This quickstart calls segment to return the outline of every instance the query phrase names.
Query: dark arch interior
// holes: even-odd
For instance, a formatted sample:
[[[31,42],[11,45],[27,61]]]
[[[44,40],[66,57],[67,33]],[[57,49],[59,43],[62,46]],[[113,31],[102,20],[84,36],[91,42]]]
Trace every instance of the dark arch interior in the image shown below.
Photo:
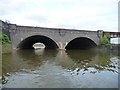
[[[88,38],[80,37],[81,38],[77,38],[69,42],[67,46],[66,47],[67,50],[74,49],[89,49],[95,47],[96,45],[92,40]]]
[[[32,45],[38,42],[43,43],[45,45],[45,49],[54,49],[58,48],[57,44],[51,39],[45,36],[35,35],[37,36],[32,36],[27,38],[20,43],[17,48],[24,49],[33,49]]]

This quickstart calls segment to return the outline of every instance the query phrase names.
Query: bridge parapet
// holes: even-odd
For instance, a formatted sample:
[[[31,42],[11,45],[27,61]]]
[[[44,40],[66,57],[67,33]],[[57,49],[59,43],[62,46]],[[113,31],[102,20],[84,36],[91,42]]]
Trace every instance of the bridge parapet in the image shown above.
[[[17,30],[17,25],[15,24],[8,24],[10,25],[10,29],[13,30]]]
[[[82,30],[70,29],[65,29],[59,28],[61,29],[57,28],[51,28],[37,27],[23,26],[17,26],[17,29],[15,30],[23,30],[23,31],[27,30],[28,32],[31,31],[38,32],[38,31],[42,32],[55,33],[59,34],[61,36],[66,36],[64,35],[69,33],[70,34],[85,34],[83,35],[88,34],[95,34],[95,33],[99,35],[100,37],[103,35],[100,35],[100,31],[101,31],[103,30],[95,31]]]

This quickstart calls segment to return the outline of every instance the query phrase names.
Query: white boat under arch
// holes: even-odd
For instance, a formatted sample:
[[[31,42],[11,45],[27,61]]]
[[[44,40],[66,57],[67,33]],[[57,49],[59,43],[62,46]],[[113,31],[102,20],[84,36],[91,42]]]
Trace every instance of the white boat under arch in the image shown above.
[[[36,49],[44,49],[45,47],[46,46],[42,43],[38,42],[38,43],[33,44],[33,48]]]

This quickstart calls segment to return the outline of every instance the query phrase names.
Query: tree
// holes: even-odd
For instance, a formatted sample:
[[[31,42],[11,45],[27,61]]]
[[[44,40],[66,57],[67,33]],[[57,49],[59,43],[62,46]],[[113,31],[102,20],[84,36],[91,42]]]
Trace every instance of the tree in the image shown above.
[[[108,35],[104,34],[104,36],[102,38],[101,43],[102,45],[106,45],[110,43],[110,41]]]

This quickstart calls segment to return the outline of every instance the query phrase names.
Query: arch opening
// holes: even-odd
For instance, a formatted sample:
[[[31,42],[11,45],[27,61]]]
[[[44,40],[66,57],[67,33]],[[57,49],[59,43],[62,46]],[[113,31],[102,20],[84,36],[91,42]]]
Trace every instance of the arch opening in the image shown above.
[[[45,45],[45,49],[57,49],[58,47],[56,43],[51,39],[45,36],[37,35],[33,36],[32,36],[25,39],[17,46],[17,48],[22,49],[34,49],[33,45],[36,43],[41,43]]]
[[[94,48],[95,47],[97,46],[95,42],[92,40],[88,38],[82,37],[78,38],[76,38],[69,42],[67,46],[64,48],[68,50],[73,49],[81,49],[81,50]]]

